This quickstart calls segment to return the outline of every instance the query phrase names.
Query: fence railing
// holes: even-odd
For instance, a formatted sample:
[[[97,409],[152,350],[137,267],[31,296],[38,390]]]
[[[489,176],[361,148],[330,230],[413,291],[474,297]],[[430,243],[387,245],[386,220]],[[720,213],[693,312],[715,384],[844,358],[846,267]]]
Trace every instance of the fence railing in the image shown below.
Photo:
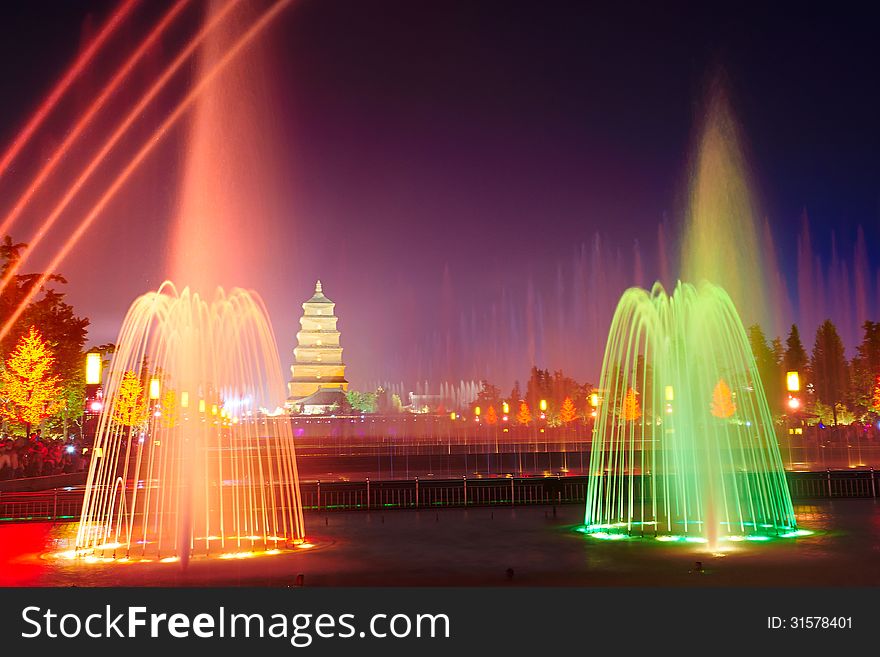
[[[588,477],[567,477],[553,476],[540,478],[512,478],[437,480],[404,480],[341,482],[306,482],[301,485],[302,504],[305,510],[409,509],[476,506],[584,503],[586,496]],[[0,522],[33,520],[64,521],[78,520],[83,500],[83,488],[61,488],[39,492],[0,492]],[[847,498],[876,498],[880,489],[880,479],[873,470],[836,471],[787,473],[789,488],[794,499]]]

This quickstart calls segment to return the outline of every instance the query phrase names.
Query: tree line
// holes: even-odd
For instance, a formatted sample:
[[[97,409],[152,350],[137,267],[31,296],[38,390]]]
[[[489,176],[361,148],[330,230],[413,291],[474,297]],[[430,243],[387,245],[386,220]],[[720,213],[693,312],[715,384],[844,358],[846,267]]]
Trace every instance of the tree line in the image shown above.
[[[804,348],[797,325],[792,325],[784,342],[778,337],[769,342],[759,325],[750,326],[747,333],[772,413],[778,416],[792,411],[785,407],[790,394],[801,402],[803,411],[818,418],[826,424],[850,423],[854,421],[876,421],[880,412],[880,322],[866,321],[863,325],[863,337],[852,358],[847,360],[844,345],[833,322],[827,318],[817,329],[810,353]],[[786,373],[798,371],[801,391],[787,393]]]
[[[67,283],[63,275],[50,275],[0,342],[0,419],[3,433],[29,432],[37,428],[66,437],[71,430],[80,431],[85,402],[84,349],[90,320],[76,315],[71,305],[66,302],[64,293],[57,288]],[[0,244],[0,279],[9,281],[0,292],[0,325],[5,325],[39,282],[40,273],[19,274],[17,270],[27,243],[15,242],[8,234]]]

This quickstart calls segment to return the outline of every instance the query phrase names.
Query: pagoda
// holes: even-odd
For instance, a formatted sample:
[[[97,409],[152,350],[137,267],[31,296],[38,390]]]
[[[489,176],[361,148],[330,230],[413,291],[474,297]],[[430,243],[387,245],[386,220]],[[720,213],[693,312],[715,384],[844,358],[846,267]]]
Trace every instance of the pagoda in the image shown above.
[[[288,384],[289,390],[288,405],[302,412],[307,412],[304,406],[330,406],[344,401],[344,393],[348,388],[340,343],[340,333],[337,329],[337,318],[334,312],[335,304],[323,294],[322,283],[318,280],[312,297],[302,304],[304,312],[300,320],[301,329],[297,334],[298,345],[294,350],[295,361],[291,368],[292,378]],[[307,404],[310,399],[318,404]]]

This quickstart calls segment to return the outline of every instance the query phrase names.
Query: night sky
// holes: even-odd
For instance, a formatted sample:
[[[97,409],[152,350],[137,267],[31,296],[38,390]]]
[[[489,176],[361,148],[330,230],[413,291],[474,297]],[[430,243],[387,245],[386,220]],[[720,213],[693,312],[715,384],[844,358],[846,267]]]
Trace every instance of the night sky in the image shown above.
[[[689,161],[708,82],[722,76],[743,131],[760,211],[769,222],[794,309],[798,308],[797,242],[806,209],[813,250],[825,268],[844,265],[851,276],[858,226],[865,232],[873,308],[880,293],[876,247],[880,238],[880,96],[875,21],[840,5],[818,11],[804,5],[651,3],[609,7],[610,3],[372,0],[303,0],[285,11],[264,36],[257,94],[241,101],[259,104],[266,145],[260,171],[266,183],[221,259],[234,257],[238,240],[251,245],[246,280],[229,282],[256,289],[267,301],[285,366],[290,364],[301,307],[319,277],[337,306],[349,379],[358,387],[488,378],[506,389],[534,363],[596,382],[609,314],[622,289],[634,283],[648,285],[657,275],[658,224],[675,243],[684,217]],[[135,296],[158,286],[167,274],[168,244],[186,141],[185,125],[170,133],[61,268],[71,303],[92,321],[90,343],[113,341],[126,308]],[[0,37],[0,141],[7,144],[116,2],[30,1],[3,4]],[[130,48],[171,4],[156,0],[140,6],[0,183],[0,208],[6,208]],[[202,5],[195,1],[60,170],[11,232],[24,242],[104,131],[176,54],[199,21]],[[150,109],[33,259],[33,269],[48,261],[113,172],[165,116],[193,73],[190,67]],[[848,319],[847,341],[850,351],[857,336],[857,319]]]

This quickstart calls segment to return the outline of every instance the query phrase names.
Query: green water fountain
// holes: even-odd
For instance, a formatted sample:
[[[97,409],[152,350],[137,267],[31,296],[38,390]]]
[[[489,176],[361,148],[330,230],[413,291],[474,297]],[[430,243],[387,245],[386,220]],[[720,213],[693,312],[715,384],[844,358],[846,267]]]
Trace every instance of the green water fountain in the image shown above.
[[[759,541],[799,535],[767,400],[741,319],[728,294],[720,287],[706,282],[697,286],[679,282],[670,296],[658,282],[651,291],[633,287],[623,294],[611,323],[600,382],[600,400],[593,437],[584,531],[595,538],[618,539],[645,537],[663,541],[705,543],[714,548],[726,541]]]

